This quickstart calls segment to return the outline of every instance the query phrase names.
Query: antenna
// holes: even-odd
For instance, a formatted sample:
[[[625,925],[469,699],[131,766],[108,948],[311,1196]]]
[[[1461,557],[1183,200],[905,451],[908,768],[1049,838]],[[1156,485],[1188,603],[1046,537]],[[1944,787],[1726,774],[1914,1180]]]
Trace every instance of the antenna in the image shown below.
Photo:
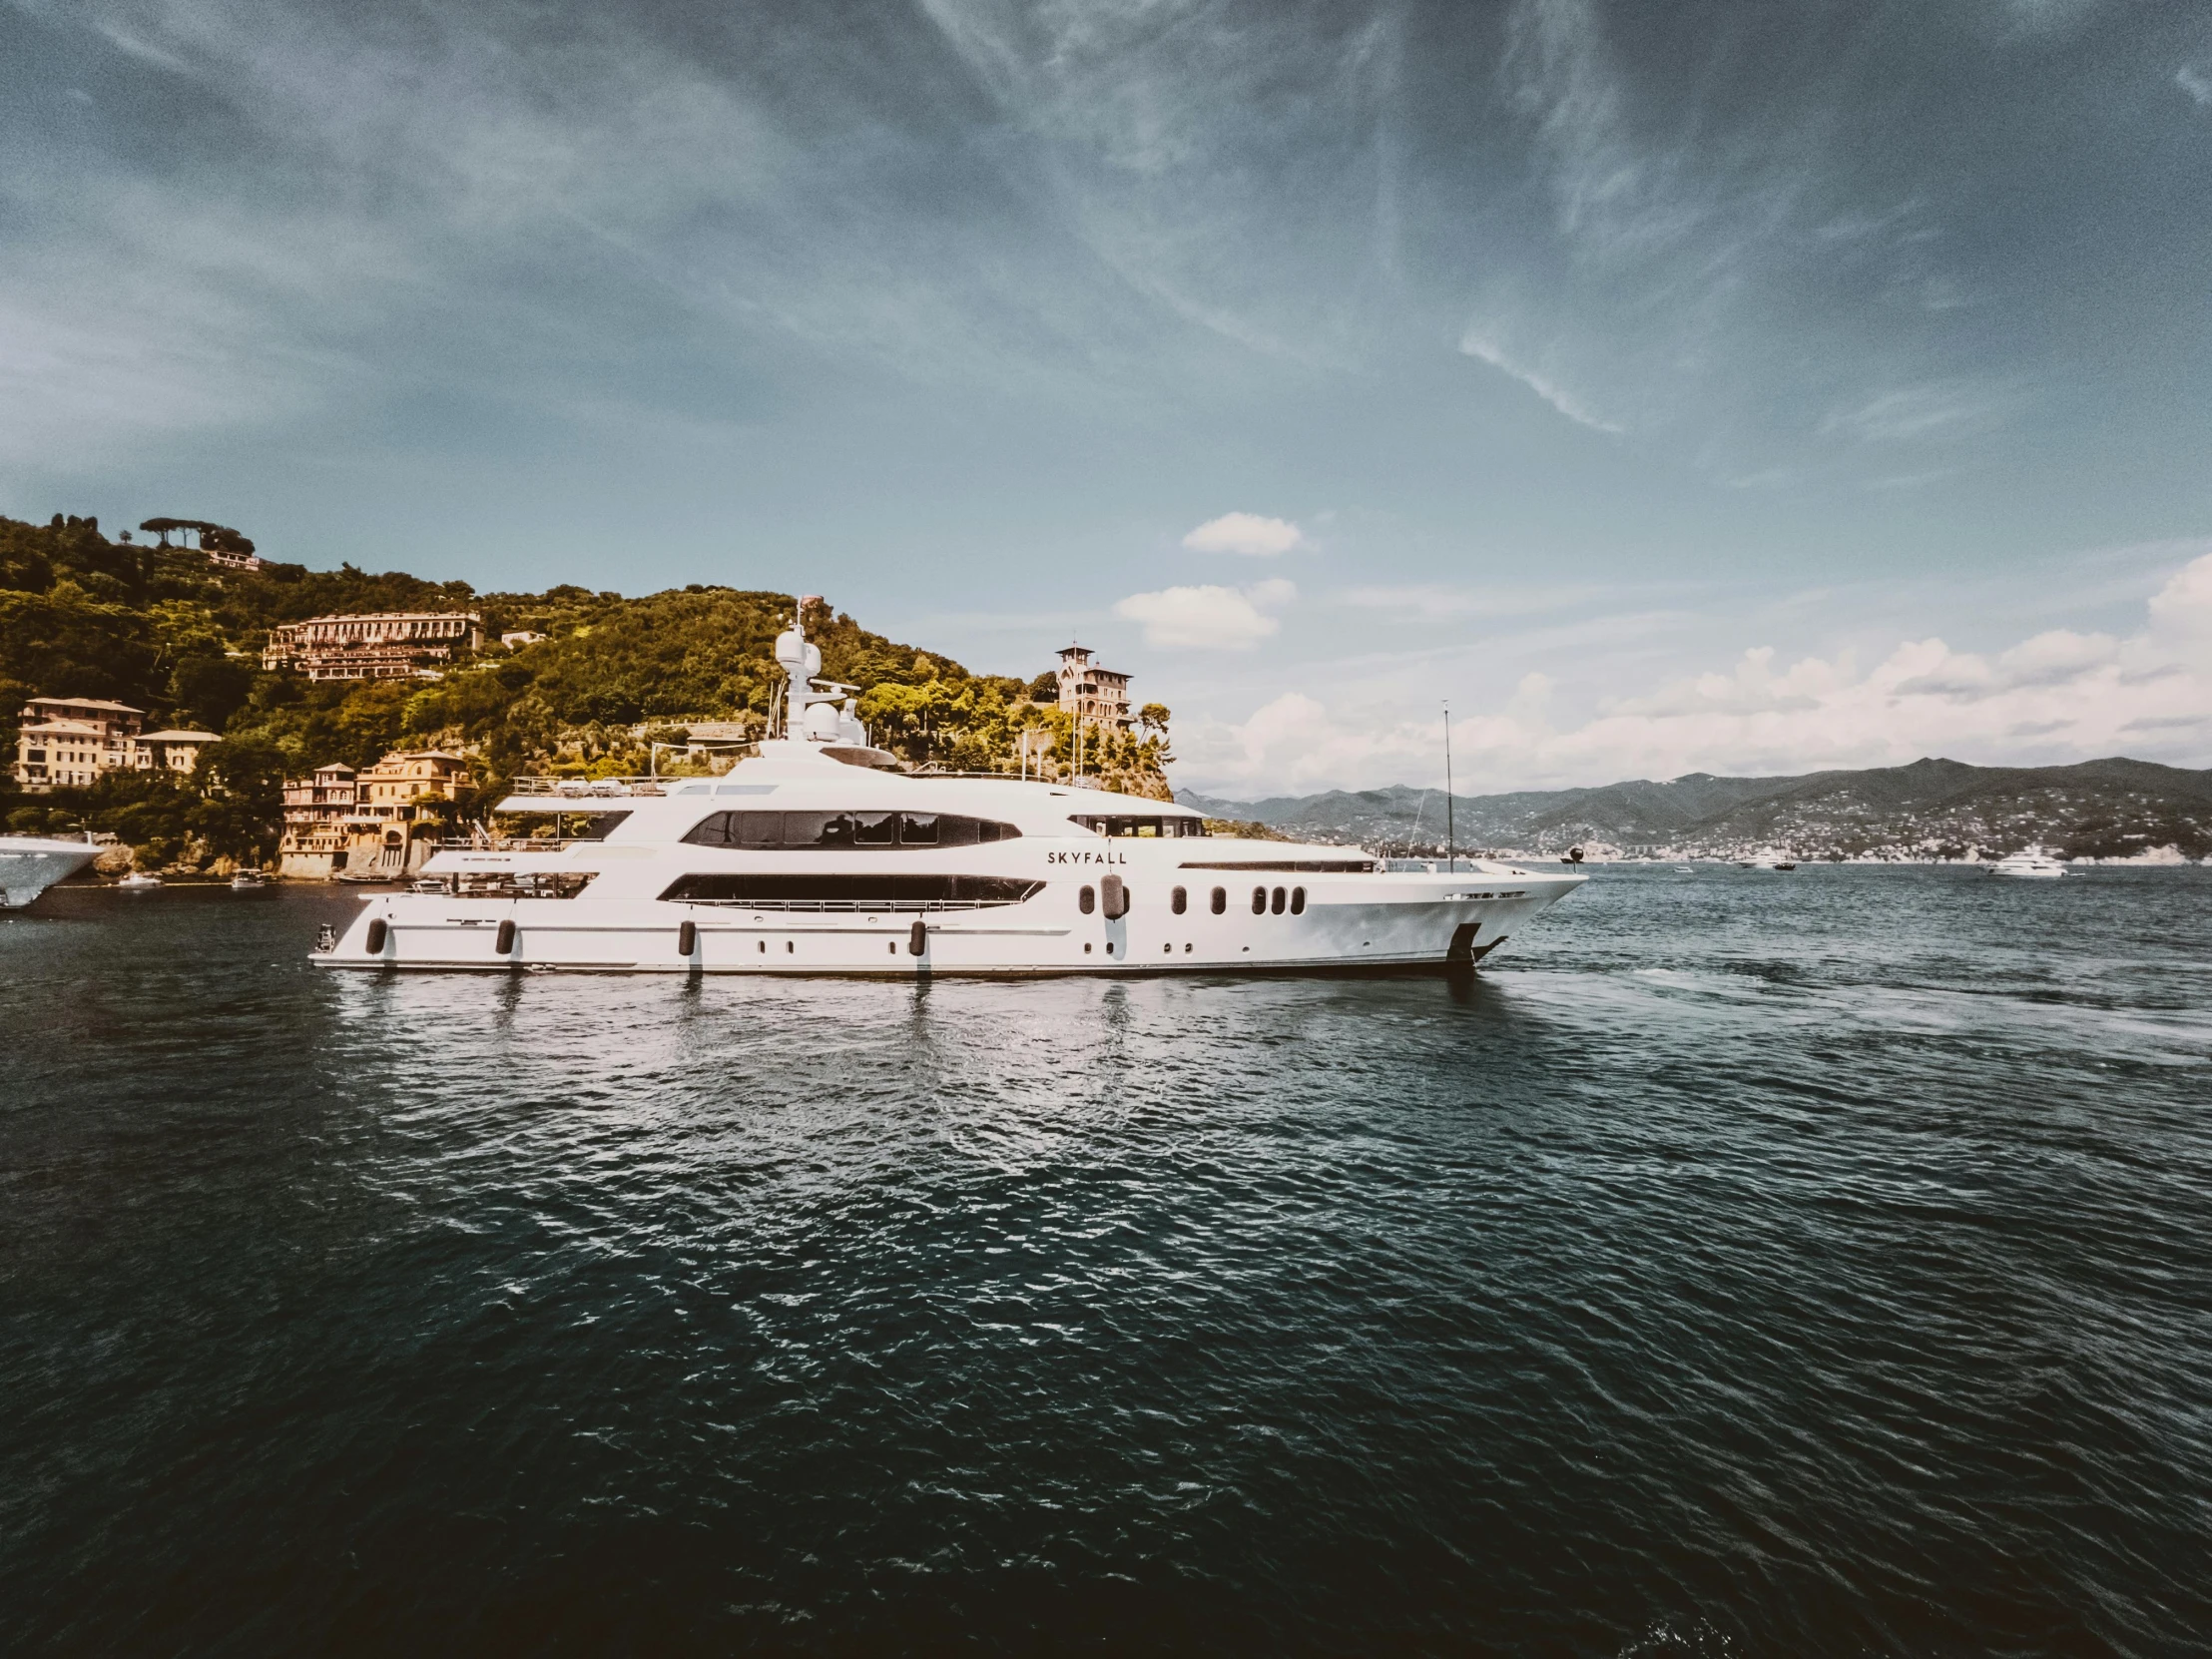
[[[1446,772],[1447,846],[1447,870],[1455,870],[1456,864],[1449,730],[1448,699],[1442,702],[1444,753]]]

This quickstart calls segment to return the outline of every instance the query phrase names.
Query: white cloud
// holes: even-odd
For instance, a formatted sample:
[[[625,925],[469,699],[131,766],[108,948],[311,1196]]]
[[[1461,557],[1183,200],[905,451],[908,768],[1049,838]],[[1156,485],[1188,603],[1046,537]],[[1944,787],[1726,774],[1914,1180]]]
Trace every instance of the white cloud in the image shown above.
[[[1147,643],[1159,648],[1192,647],[1245,650],[1278,631],[1279,621],[1265,612],[1285,606],[1297,597],[1295,583],[1277,578],[1241,589],[1213,585],[1177,587],[1129,596],[1115,605],[1115,615],[1143,624]]]
[[[1301,547],[1306,541],[1297,523],[1243,512],[1229,512],[1197,527],[1184,536],[1182,546],[1193,551],[1265,557],[1280,555]]]
[[[2122,754],[2201,767],[2212,755],[2212,552],[2202,552],[2170,577],[2148,604],[2142,628],[2126,636],[2049,629],[1992,655],[1955,651],[1938,637],[1901,642],[1865,671],[1850,651],[1783,664],[1772,647],[1746,649],[1728,668],[1684,676],[1639,695],[1608,700],[1578,724],[1555,718],[1552,680],[1530,673],[1502,707],[1453,715],[1453,746],[1464,791],[1581,786],[1699,772],[1756,775],[1895,765],[1933,754],[1980,764],[2047,765]],[[1241,723],[1188,721],[1178,728],[1178,783],[1203,790],[1257,794],[1441,781],[1441,720],[1426,710],[1409,719],[1404,703],[1326,704],[1305,693],[1285,693]]]
[[[1509,361],[1494,342],[1471,329],[1461,339],[1458,349],[1500,370],[1521,383],[1561,414],[1585,427],[1605,433],[1618,434],[1625,430],[1621,425],[1605,420],[1586,408],[1568,391],[1543,375]]]

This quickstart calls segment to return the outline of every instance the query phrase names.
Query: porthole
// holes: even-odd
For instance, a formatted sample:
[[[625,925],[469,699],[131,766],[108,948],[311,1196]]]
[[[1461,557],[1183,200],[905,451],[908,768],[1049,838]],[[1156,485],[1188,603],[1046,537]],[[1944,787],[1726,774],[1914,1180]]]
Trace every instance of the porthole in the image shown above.
[[[1252,895],[1252,912],[1257,915],[1266,913],[1267,904],[1267,889],[1263,887],[1254,887]]]
[[[1273,889],[1271,907],[1274,914],[1282,914],[1286,907],[1287,897],[1285,888],[1278,886]]]
[[[1219,915],[1226,911],[1227,896],[1225,887],[1216,886],[1212,889],[1210,906],[1213,913]]]
[[[1303,913],[1306,905],[1306,890],[1301,886],[1292,888],[1290,903],[1290,913],[1297,915]]]
[[[1096,903],[1096,893],[1093,887],[1086,884],[1080,888],[1078,897],[1079,911],[1087,915],[1093,913]]]
[[[1188,907],[1188,896],[1186,887],[1178,885],[1171,890],[1171,908],[1174,914],[1182,914],[1186,912]]]

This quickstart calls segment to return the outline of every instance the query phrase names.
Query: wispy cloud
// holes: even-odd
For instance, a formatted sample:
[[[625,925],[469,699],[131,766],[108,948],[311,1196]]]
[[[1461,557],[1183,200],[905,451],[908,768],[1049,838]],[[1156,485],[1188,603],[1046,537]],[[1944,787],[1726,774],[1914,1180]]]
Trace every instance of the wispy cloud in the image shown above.
[[[1625,430],[1620,424],[1606,420],[1588,409],[1568,391],[1542,374],[1510,361],[1493,341],[1471,329],[1461,337],[1458,349],[1498,369],[1525,386],[1556,411],[1570,420],[1596,431],[1619,435]]]

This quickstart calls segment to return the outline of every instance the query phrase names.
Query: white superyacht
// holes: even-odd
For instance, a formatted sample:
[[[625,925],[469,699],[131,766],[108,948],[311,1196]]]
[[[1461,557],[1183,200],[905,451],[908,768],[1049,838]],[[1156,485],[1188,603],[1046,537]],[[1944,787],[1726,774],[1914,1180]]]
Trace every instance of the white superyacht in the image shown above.
[[[541,816],[552,834],[440,849],[413,890],[374,895],[339,939],[325,938],[311,960],[329,968],[830,974],[887,976],[1322,970],[1372,966],[1472,965],[1587,877],[1464,858],[1445,872],[1398,873],[1359,848],[1208,835],[1203,815],[1183,806],[1087,788],[1010,778],[907,775],[865,741],[846,688],[817,689],[820,655],[795,628],[778,639],[777,656],[790,675],[782,738],[768,740],[719,779],[520,780],[497,814]]]
[[[47,888],[78,872],[97,857],[101,849],[88,838],[76,841],[34,836],[0,836],[0,908],[20,908],[34,902]]]

